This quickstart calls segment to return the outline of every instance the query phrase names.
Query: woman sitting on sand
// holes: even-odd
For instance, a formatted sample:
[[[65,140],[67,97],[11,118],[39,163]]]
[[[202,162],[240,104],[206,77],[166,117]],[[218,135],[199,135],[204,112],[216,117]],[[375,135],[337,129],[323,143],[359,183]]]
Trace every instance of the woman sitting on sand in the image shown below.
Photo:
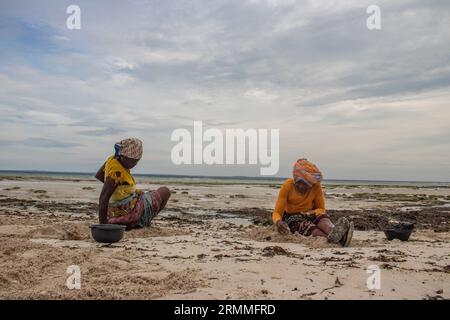
[[[142,141],[136,138],[127,138],[115,144],[115,155],[108,158],[96,174],[96,178],[104,183],[99,200],[99,222],[102,224],[119,224],[126,225],[128,229],[149,226],[152,220],[165,206],[170,196],[170,190],[166,187],[161,187],[154,191],[143,192],[143,191],[136,189],[136,184],[134,179],[130,172],[131,168],[135,167],[138,162],[141,158],[143,152]]]
[[[335,227],[326,213],[323,193],[321,185],[322,178],[322,174],[317,167],[306,159],[300,159],[294,164],[293,177],[286,180],[281,187],[273,215],[273,221],[276,226],[278,231],[282,234],[293,233],[297,232],[302,235],[307,236],[318,236],[327,237],[329,242],[334,243],[339,243],[344,246],[348,246],[351,240],[353,231],[353,223],[344,218],[340,218],[337,222]]]

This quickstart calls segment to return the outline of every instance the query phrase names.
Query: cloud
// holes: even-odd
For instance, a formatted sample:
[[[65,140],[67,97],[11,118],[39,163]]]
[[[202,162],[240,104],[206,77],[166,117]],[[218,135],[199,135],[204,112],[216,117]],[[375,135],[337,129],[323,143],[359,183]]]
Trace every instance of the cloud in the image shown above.
[[[114,128],[105,128],[107,129],[102,129],[86,130],[78,131],[78,134],[82,135],[93,136],[102,136],[115,135],[120,134],[125,132],[125,130]]]
[[[109,56],[111,57],[107,57],[106,60],[107,63],[113,71],[130,70],[131,70],[135,67],[134,66],[124,59],[120,57],[119,57]]]
[[[35,148],[54,149],[54,148],[58,149],[63,148],[69,148],[82,146],[83,144],[60,141],[44,138],[37,138],[33,137],[18,141],[10,140],[0,140],[0,145],[18,147],[23,146]]]
[[[30,2],[5,0],[0,5],[0,120],[3,143],[20,147],[12,148],[2,166],[13,167],[27,157],[26,148],[35,145],[33,156],[40,167],[47,167],[48,153],[76,149],[70,156],[70,167],[65,159],[51,164],[59,169],[94,168],[110,153],[111,145],[122,136],[139,136],[145,141],[148,159],[139,168],[142,172],[183,173],[226,175],[257,174],[258,171],[239,166],[180,168],[170,163],[171,131],[181,127],[190,129],[194,120],[202,120],[206,126],[242,128],[280,128],[280,175],[289,175],[292,162],[301,154],[316,161],[328,177],[371,179],[450,179],[448,134],[450,114],[450,55],[448,49],[450,37],[449,1],[422,2],[417,0],[379,1],[383,29],[369,32],[366,27],[368,1],[292,1],[288,0],[210,1],[78,1],[82,14],[82,30],[67,30],[65,6],[53,1]],[[53,140],[64,141],[62,146]]]

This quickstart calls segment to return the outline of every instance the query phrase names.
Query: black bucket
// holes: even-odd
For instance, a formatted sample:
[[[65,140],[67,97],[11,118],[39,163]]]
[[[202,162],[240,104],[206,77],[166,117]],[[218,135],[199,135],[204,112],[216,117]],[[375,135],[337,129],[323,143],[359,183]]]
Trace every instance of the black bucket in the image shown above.
[[[94,239],[98,242],[105,243],[112,243],[120,241],[123,237],[126,226],[125,225],[107,224],[94,224],[90,226],[91,230],[91,234]]]
[[[386,238],[390,241],[394,239],[398,239],[402,241],[408,241],[411,234],[414,228],[414,224],[412,223],[405,222],[401,222],[391,227],[387,228],[383,230],[386,236]]]

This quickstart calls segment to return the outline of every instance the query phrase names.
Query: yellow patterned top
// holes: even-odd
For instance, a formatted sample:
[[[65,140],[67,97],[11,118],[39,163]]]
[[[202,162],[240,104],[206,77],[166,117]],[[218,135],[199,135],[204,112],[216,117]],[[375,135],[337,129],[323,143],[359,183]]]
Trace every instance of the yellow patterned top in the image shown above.
[[[122,200],[130,196],[137,191],[135,181],[129,169],[127,169],[113,156],[109,157],[105,163],[105,180],[107,176],[114,181],[117,187],[109,200],[114,202]]]

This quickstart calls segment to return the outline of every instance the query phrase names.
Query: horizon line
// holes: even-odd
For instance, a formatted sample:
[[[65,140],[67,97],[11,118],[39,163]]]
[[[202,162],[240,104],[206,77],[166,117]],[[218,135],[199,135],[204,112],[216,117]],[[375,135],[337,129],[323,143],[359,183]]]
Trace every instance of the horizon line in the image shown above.
[[[187,177],[198,178],[235,179],[257,179],[262,180],[266,179],[269,180],[286,179],[289,177],[269,176],[249,176],[235,175],[231,176],[209,175],[200,175],[178,174],[152,173],[136,173],[133,175],[139,176],[174,177]],[[337,178],[327,178],[322,181],[351,181],[374,182],[395,182],[418,183],[450,183],[450,181],[442,181],[420,180],[391,180],[369,179],[359,179]],[[37,173],[60,174],[95,175],[95,172],[71,171],[62,171],[40,170],[18,170],[14,169],[10,170],[6,169],[1,169],[0,173]]]

